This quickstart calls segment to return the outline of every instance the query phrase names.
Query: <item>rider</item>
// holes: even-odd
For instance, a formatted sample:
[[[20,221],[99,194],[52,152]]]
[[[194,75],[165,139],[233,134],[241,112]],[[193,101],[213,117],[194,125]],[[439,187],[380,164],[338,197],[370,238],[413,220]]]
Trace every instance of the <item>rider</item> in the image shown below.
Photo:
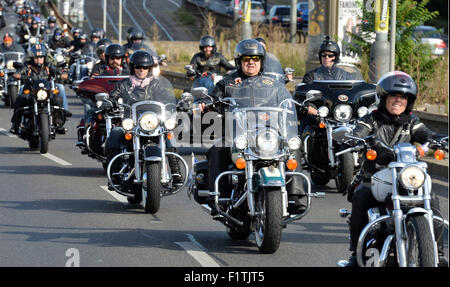
[[[101,75],[107,75],[111,76],[118,75],[128,75],[130,72],[127,64],[125,60],[125,52],[122,46],[118,44],[111,44],[106,47],[105,52],[105,59],[106,63],[105,64],[94,67],[91,74],[91,78]]]
[[[16,100],[14,107],[14,113],[11,120],[12,124],[11,133],[16,134],[21,121],[21,114],[24,111],[18,111],[18,109],[29,105],[29,96],[22,93],[22,91],[30,88],[34,80],[43,79],[43,78],[48,79],[59,76],[62,81],[68,80],[68,75],[66,71],[60,70],[51,64],[46,62],[46,50],[45,46],[37,44],[39,45],[34,45],[30,48],[31,60],[25,64],[22,70],[16,72],[13,76],[16,79],[21,79],[24,85]],[[66,129],[63,126],[67,117],[71,117],[71,113],[68,110],[67,100],[65,94],[63,84],[55,84],[59,91],[59,97],[54,97],[53,99],[55,104],[60,107],[64,107],[64,113],[60,113],[56,112],[55,117],[55,123],[57,127],[57,132],[64,134]]]
[[[247,39],[241,41],[236,45],[234,53],[235,66],[237,70],[217,83],[212,96],[217,100],[227,97],[226,91],[226,87],[238,85],[247,79],[253,78],[257,81],[260,80],[272,82],[272,79],[263,75],[265,57],[266,53],[264,47],[257,41],[253,39]],[[228,167],[232,162],[229,148],[225,147],[213,146],[207,152],[209,175],[209,191],[214,192],[214,180],[221,172],[226,171]],[[305,194],[298,181],[297,177],[293,177],[291,182],[287,186],[289,200],[296,203],[288,208],[290,213],[298,213],[304,210],[306,206],[299,201]],[[291,98],[291,96],[287,89],[280,90],[280,97]],[[228,181],[222,186],[221,193],[227,195],[232,188],[227,188]],[[300,159],[299,154],[297,153],[295,158]],[[301,169],[299,164],[296,171]]]
[[[122,98],[124,104],[131,105],[137,102],[145,100],[156,100],[166,93],[159,79],[154,77],[152,73],[153,68],[157,65],[149,52],[145,51],[135,51],[130,58],[130,70],[131,76],[118,82],[113,90],[110,94],[110,99],[118,106],[118,99]],[[125,143],[124,136],[125,130],[121,127],[116,127],[111,130],[110,135],[106,143],[105,151],[108,161],[121,152],[121,148]],[[179,167],[179,163],[174,156],[168,156],[169,163],[173,176],[173,183],[178,186],[182,185],[183,181]],[[174,148],[168,146],[168,151],[174,151]]]
[[[48,44],[50,49],[56,50],[58,48],[69,48],[70,46],[70,42],[69,38],[64,35],[64,30],[58,27],[54,29],[53,34]]]
[[[10,33],[6,33],[3,38],[3,42],[0,46],[0,53],[9,52],[20,52],[24,53],[23,47],[14,43],[14,40]]]
[[[221,67],[229,71],[236,68],[226,60],[226,59],[221,53],[217,52],[216,42],[212,36],[207,35],[201,38],[199,46],[200,52],[196,53],[191,60],[190,63],[196,73],[193,73],[187,70],[187,75],[192,81],[197,75],[201,75],[204,71],[211,71],[219,74]]]
[[[360,119],[353,131],[353,135],[359,138],[363,138],[371,134],[375,134],[377,140],[391,147],[400,143],[412,143],[417,142],[422,144],[432,139],[438,139],[442,137],[428,129],[417,116],[411,114],[417,95],[417,84],[407,73],[396,71],[383,75],[378,82],[376,90],[380,100],[377,110]],[[394,159],[393,153],[378,143],[374,148],[378,155],[375,161],[365,161],[362,166],[362,175],[357,177],[355,182],[349,187],[348,200],[352,202],[352,214],[350,220],[350,250],[352,254],[347,266],[352,267],[357,267],[356,252],[357,241],[361,230],[368,224],[367,209],[376,206],[377,202],[371,192],[370,181],[371,175],[384,168]],[[440,263],[447,265],[446,259],[443,255],[443,228],[435,222],[435,234],[438,245]],[[434,214],[439,214],[439,199],[432,193],[431,206]]]
[[[143,50],[148,51],[151,55],[155,57],[158,56],[156,52],[152,50],[149,46],[143,43],[143,41],[145,37],[144,32],[136,28],[132,28],[134,29],[131,29],[127,38],[127,43],[123,45],[127,59],[129,59],[130,55],[134,52],[139,50]]]
[[[91,32],[89,46],[90,51],[95,51],[97,46],[97,44],[101,39],[105,38],[105,33],[103,29],[101,28],[96,28]]]
[[[112,44],[112,41],[111,40],[107,38],[100,39],[97,43],[95,51],[98,58],[99,59],[95,64],[92,71],[100,69],[103,65],[106,65],[105,52],[106,48],[108,45]]]

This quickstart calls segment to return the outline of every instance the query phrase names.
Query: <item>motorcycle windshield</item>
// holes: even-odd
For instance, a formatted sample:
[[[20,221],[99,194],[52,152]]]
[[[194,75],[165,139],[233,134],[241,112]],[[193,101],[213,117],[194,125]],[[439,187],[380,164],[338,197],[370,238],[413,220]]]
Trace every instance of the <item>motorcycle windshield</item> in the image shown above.
[[[171,117],[176,113],[176,98],[174,94],[173,88],[169,80],[159,75],[158,77],[153,79],[154,83],[150,83],[151,88],[147,89],[140,87],[136,87],[124,95],[121,95],[125,109],[125,117],[131,117],[136,122],[144,112],[152,112],[158,115],[162,121]]]
[[[34,91],[37,91],[41,89],[46,90],[50,90],[50,82],[48,80],[42,79],[38,79],[40,80],[34,80],[32,86]]]
[[[292,98],[285,85],[278,81],[266,76],[260,76],[252,78],[248,78],[238,85],[226,87],[226,97],[232,98],[230,108],[231,114],[227,113],[226,117],[228,127],[234,127],[226,132],[226,142],[229,146],[235,138],[240,135],[247,135],[248,139],[254,140],[261,129],[270,129],[276,132],[281,139],[286,139],[298,135],[297,118],[295,106],[291,100]]]
[[[4,63],[9,63],[10,61],[15,62],[22,62],[24,58],[24,53],[20,52],[4,52],[3,55]]]
[[[285,82],[285,78],[284,71],[279,60],[272,54],[267,52],[266,57],[264,63],[264,75],[265,75],[280,81],[283,83]]]

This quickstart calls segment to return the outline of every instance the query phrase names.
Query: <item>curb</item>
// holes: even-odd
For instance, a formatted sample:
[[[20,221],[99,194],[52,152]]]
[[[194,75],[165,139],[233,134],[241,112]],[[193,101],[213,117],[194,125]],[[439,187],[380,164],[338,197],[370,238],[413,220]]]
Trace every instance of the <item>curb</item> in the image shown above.
[[[448,175],[449,159],[447,158],[444,159],[439,161],[433,158],[429,157],[426,157],[421,159],[421,161],[427,162],[428,166],[428,171],[431,176],[435,175],[440,177],[447,178],[448,180]]]

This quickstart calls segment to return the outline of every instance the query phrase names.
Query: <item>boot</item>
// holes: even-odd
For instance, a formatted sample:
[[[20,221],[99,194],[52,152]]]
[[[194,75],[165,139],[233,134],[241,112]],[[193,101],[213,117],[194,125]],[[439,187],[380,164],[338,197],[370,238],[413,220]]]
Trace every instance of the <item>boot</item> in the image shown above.
[[[173,182],[172,182],[174,187],[178,187],[182,186],[183,182],[183,179],[180,170],[179,163],[175,156],[170,156],[169,154],[168,159],[169,164],[172,174]]]

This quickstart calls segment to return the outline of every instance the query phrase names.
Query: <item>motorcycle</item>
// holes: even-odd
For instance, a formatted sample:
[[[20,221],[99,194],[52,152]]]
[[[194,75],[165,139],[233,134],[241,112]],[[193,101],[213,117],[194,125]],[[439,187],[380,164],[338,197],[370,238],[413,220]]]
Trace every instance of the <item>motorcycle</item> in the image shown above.
[[[415,146],[408,143],[400,143],[392,148],[380,142],[384,147],[395,155],[395,160],[388,165],[388,167],[377,172],[371,177],[371,190],[372,194],[379,204],[375,207],[369,209],[367,214],[369,221],[362,231],[358,239],[356,252],[357,262],[360,267],[384,267],[388,266],[411,267],[437,267],[439,260],[435,235],[434,228],[436,223],[445,225],[448,230],[448,221],[437,215],[433,214],[430,203],[431,197],[431,178],[427,171],[427,163],[419,161],[417,157],[424,156],[424,149],[429,148],[435,150],[434,155],[436,159],[443,159],[445,155],[442,149],[448,152],[448,137],[437,141],[433,140],[423,146]],[[364,139],[346,135],[345,137],[354,139],[359,143],[338,153],[342,154],[358,150],[366,151],[366,160],[375,160],[377,156],[376,152],[370,148],[371,144],[370,136]],[[340,208],[339,215],[344,218],[352,213]],[[342,131],[341,135],[347,132]]]
[[[28,141],[31,149],[40,148],[40,153],[44,154],[48,152],[49,141],[56,138],[56,128],[54,124],[55,120],[55,115],[59,112],[63,118],[64,116],[63,109],[56,105],[53,105],[53,98],[58,96],[59,90],[56,89],[53,80],[50,81],[43,79],[33,81],[31,89],[26,89],[22,92],[26,95],[31,94],[29,105],[18,109],[17,112],[23,111],[20,125],[18,129],[18,134],[20,138]]]
[[[97,59],[92,55],[88,55],[84,54],[79,50],[72,53],[71,56],[74,60],[73,64],[70,65],[69,76],[72,83],[71,88],[76,92],[79,84],[85,80],[89,79],[89,75],[91,74],[93,67]]]
[[[67,68],[68,63],[67,59],[67,55],[66,48],[56,48],[55,50],[51,49],[49,49],[49,55],[50,53],[49,61],[53,63],[52,64],[61,69],[62,68]]]
[[[351,182],[355,173],[359,168],[359,156],[358,152],[343,154],[339,156],[335,155],[343,148],[343,142],[336,139],[335,132],[339,127],[354,127],[358,119],[376,109],[377,100],[376,86],[365,82],[359,70],[353,65],[338,64],[338,67],[348,71],[349,80],[322,80],[307,84],[302,83],[297,85],[294,97],[302,102],[308,94],[314,94],[318,96],[311,103],[318,107],[318,114],[312,122],[306,126],[301,135],[302,143],[301,150],[304,161],[303,166],[310,170],[311,181],[316,185],[326,185],[330,179],[334,178],[338,192],[344,192]]]
[[[23,63],[24,57],[24,53],[20,52],[5,52],[0,54],[0,95],[2,95],[5,102],[5,106],[9,106],[13,109],[15,101],[17,97],[20,85],[20,80],[15,79],[11,76],[16,72],[14,65],[15,62],[19,63]]]
[[[199,87],[203,87],[207,88],[209,96],[210,95],[211,95],[213,91],[215,86],[219,81],[223,79],[223,76],[220,75],[211,71],[206,71],[202,73],[198,73],[200,72],[194,70],[192,65],[185,65],[184,69],[192,74],[195,74],[195,78],[192,85],[191,90]]]
[[[167,156],[173,156],[184,165],[185,173],[188,174],[188,166],[184,159],[176,153],[167,151],[173,139],[173,130],[176,126],[176,100],[171,87],[164,88],[167,92],[155,96],[159,101],[149,100],[140,101],[130,105],[123,103],[125,111],[122,127],[125,132],[126,143],[122,153],[118,154],[111,159],[107,168],[107,175],[109,188],[126,197],[131,204],[141,203],[145,212],[153,214],[159,212],[161,197],[178,193],[186,184],[187,180],[185,175],[183,184],[179,186],[173,185],[173,174],[168,163]],[[170,82],[166,80],[159,83],[170,85]]]
[[[289,98],[281,101],[278,96],[280,89],[286,89],[282,83],[264,76],[262,81],[255,84],[247,79],[237,87],[227,86],[226,94],[230,96],[223,99],[220,105],[228,106],[226,114],[233,116],[224,120],[230,121],[229,126],[236,127],[230,138],[227,136],[225,147],[230,148],[233,165],[228,165],[228,170],[221,173],[215,178],[208,178],[209,173],[207,160],[199,161],[192,154],[192,166],[190,170],[188,186],[188,197],[194,196],[195,200],[201,205],[203,210],[225,225],[227,234],[233,239],[245,239],[254,231],[258,250],[262,253],[275,253],[279,247],[282,230],[287,224],[302,218],[310,211],[311,197],[322,197],[325,193],[311,193],[310,182],[306,175],[300,172],[295,172],[297,163],[294,154],[300,147],[300,140],[297,129],[297,121],[294,101]],[[295,202],[288,201],[286,186],[294,175],[303,178],[306,187],[307,209],[297,214],[288,214],[288,207]],[[230,195],[224,195],[219,192],[220,181],[227,180],[230,185]],[[214,180],[214,191],[210,192],[208,187],[211,180]],[[214,105],[219,104],[214,102],[207,105]],[[252,94],[258,96],[252,99]]]

